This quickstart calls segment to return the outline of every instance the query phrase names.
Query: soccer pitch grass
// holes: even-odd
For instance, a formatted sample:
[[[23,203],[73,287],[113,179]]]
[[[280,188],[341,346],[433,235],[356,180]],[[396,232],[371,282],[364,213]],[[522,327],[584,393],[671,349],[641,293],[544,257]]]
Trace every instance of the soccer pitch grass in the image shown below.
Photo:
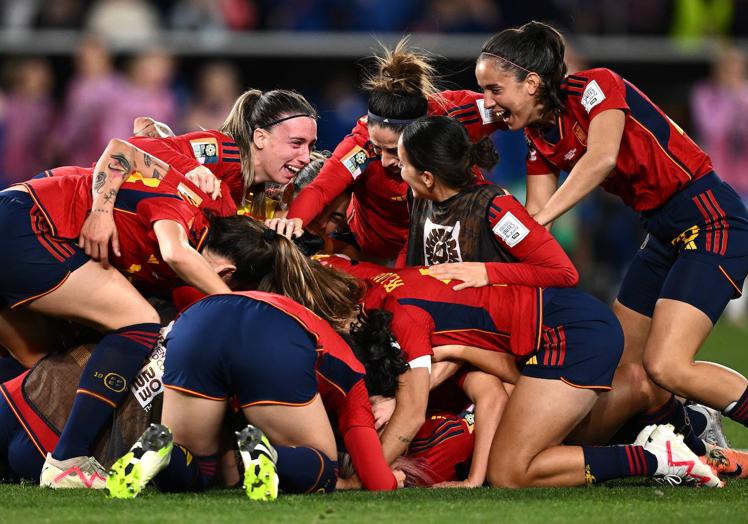
[[[503,490],[485,488],[470,490],[441,490],[411,489],[385,494],[351,492],[322,496],[284,496],[272,503],[249,502],[240,489],[211,491],[203,494],[177,495],[161,494],[150,488],[135,500],[110,500],[99,492],[41,490],[35,486],[0,485],[0,522],[105,522],[109,524],[147,522],[169,523],[176,522],[233,523],[245,521],[254,523],[271,522],[293,523],[409,522],[418,523],[447,522],[452,523],[475,522],[630,522],[634,521],[677,522],[745,522],[748,518],[748,481],[731,481],[721,490],[664,487],[638,479],[609,483],[590,488],[556,489]],[[698,358],[722,363],[748,374],[748,329],[719,325]],[[726,429],[734,447],[748,448],[748,432],[741,426],[726,420]]]

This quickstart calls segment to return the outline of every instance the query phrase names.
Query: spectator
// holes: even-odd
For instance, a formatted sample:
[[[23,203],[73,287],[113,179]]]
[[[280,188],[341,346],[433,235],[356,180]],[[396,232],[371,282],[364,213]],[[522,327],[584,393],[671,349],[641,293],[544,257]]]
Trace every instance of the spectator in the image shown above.
[[[89,30],[103,37],[115,40],[151,40],[155,37],[159,27],[158,11],[154,7],[144,0],[98,0],[91,9],[87,24]]]
[[[232,64],[225,62],[213,62],[203,67],[198,74],[198,81],[199,85],[196,99],[190,104],[184,119],[183,127],[186,132],[193,131],[201,128],[206,129],[219,129],[230,111],[235,101],[241,93],[237,69]]]

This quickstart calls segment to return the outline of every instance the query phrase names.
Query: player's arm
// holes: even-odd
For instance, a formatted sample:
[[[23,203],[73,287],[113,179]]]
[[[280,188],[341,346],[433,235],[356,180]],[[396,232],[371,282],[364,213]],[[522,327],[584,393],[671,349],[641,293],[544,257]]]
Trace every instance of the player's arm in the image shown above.
[[[511,384],[516,384],[519,377],[519,371],[514,358],[511,354],[471,346],[455,345],[446,345],[433,347],[435,362],[439,364],[450,363],[467,363],[480,370]]]
[[[130,174],[137,171],[145,178],[161,179],[169,169],[169,165],[123,140],[113,139],[109,143],[96,164],[93,173],[92,195],[93,199],[91,213],[82,226],[79,241],[80,246],[88,256],[108,267],[108,253],[110,240],[115,255],[120,256],[119,242],[113,216],[114,207],[117,194],[121,186]]]
[[[568,177],[549,199],[545,205],[534,217],[539,224],[545,225],[551,222],[575,205],[606,179],[615,167],[617,160],[624,129],[626,115],[624,111],[619,109],[610,109],[598,113],[590,122],[588,133],[588,141],[587,150],[578,161],[571,171]]]
[[[152,226],[158,242],[160,253],[162,258],[184,282],[207,294],[224,293],[230,293],[230,289],[209,264],[189,243],[187,233],[181,224],[172,220],[159,220],[154,222]]]
[[[154,138],[161,138],[174,137],[175,135],[169,126],[150,117],[145,116],[135,117],[133,124],[133,136],[140,136]]]
[[[544,208],[548,201],[558,188],[558,182],[559,178],[558,174],[552,173],[541,175],[536,175],[528,176],[526,180],[526,200],[525,207],[530,215],[534,215]]]
[[[425,421],[429,390],[429,369],[424,367],[419,367],[410,369],[401,375],[396,395],[396,409],[381,436],[382,447],[386,461],[389,465],[398,457],[404,454],[410,445],[413,438]]]
[[[448,482],[436,485],[435,487],[481,487],[485,481],[491,445],[505,407],[508,401],[508,396],[502,385],[502,381],[492,375],[479,371],[467,373],[463,383],[463,390],[475,406],[474,449],[469,473],[466,480],[462,482]]]

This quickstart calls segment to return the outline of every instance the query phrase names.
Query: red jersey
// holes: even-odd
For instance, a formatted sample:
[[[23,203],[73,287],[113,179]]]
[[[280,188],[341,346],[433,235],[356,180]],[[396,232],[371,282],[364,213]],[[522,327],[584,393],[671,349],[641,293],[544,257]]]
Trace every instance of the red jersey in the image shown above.
[[[319,392],[325,406],[337,421],[340,434],[344,440],[359,478],[367,489],[394,489],[397,483],[384,458],[377,434],[374,428],[374,420],[364,379],[365,369],[348,345],[328,323],[303,306],[285,296],[256,291],[234,292],[270,305],[292,317],[317,341],[318,355],[316,364]]]
[[[203,130],[172,137],[163,138],[131,137],[128,142],[168,164],[173,168],[182,173],[187,173],[198,166],[202,165],[208,169],[228,187],[232,198],[236,203],[240,203],[244,195],[244,183],[241,170],[241,162],[239,146],[231,137],[215,130]]]
[[[208,222],[202,210],[205,204],[210,204],[212,211],[220,216],[229,216],[235,213],[235,208],[229,199],[224,198],[214,202],[178,172],[171,170],[161,179],[145,179],[137,173],[131,174],[123,183],[117,195],[114,210],[114,220],[118,233],[122,256],[109,256],[112,264],[133,279],[163,289],[173,287],[179,280],[169,265],[163,261],[152,224],[160,220],[171,220],[180,224],[187,233],[190,244],[198,251],[208,231]],[[33,199],[42,211],[55,237],[68,240],[76,240],[92,205],[92,170],[78,167],[60,167],[47,172],[48,177],[33,179],[24,183]],[[220,208],[216,207],[218,201],[224,205]]]
[[[398,173],[389,172],[381,165],[381,159],[375,152],[370,140],[366,115],[358,121],[352,132],[336,147],[331,158],[326,161],[318,177],[300,192],[291,205],[288,218],[301,218],[306,226],[328,205],[348,188],[352,188],[353,195],[349,209],[349,226],[363,252],[384,259],[394,259],[407,239],[409,218],[407,199],[408,186]],[[502,127],[503,123],[493,122],[490,112],[483,111],[483,95],[470,91],[444,91],[429,101],[428,115],[449,115],[462,123],[471,139],[476,141]]]
[[[610,109],[623,110],[626,116],[624,129],[615,169],[602,184],[607,191],[619,196],[629,206],[638,211],[650,210],[660,206],[692,180],[712,171],[711,160],[664,112],[632,84],[609,69],[599,68],[579,72],[566,78],[561,87],[566,95],[566,107],[554,126],[549,128],[530,126],[525,129],[529,147],[527,166],[528,176],[570,171],[586,150],[590,122],[597,114]]]
[[[430,338],[429,347],[449,344],[468,345],[491,350],[507,352],[519,357],[525,357],[537,351],[540,346],[542,329],[542,293],[540,288],[523,286],[504,285],[469,288],[456,292],[453,288],[456,282],[439,280],[430,275],[427,268],[420,267],[393,269],[364,262],[354,263],[337,255],[320,259],[322,263],[347,272],[366,281],[369,286],[364,299],[365,309],[381,308],[393,311],[393,333],[397,336],[394,328],[397,311],[387,307],[387,300],[394,300],[403,308],[410,311],[412,317],[420,319],[417,323],[411,322],[405,326],[408,330],[418,332],[428,328]],[[420,315],[413,314],[414,310],[420,311]]]

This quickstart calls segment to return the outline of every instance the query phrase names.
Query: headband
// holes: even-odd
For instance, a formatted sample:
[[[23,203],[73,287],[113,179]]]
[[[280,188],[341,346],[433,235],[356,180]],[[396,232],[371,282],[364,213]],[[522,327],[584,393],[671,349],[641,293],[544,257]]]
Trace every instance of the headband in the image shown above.
[[[406,119],[400,119],[388,118],[377,115],[369,111],[368,114],[368,121],[373,122],[379,124],[386,124],[394,126],[406,126],[418,118]]]
[[[302,117],[306,117],[315,119],[314,115],[306,114],[295,114],[281,118],[259,127],[263,129],[267,129],[271,127],[284,121],[296,118]]]
[[[481,51],[481,55],[487,55],[505,62],[515,67],[528,73],[534,73],[526,68],[521,66],[502,56],[485,51]]]

